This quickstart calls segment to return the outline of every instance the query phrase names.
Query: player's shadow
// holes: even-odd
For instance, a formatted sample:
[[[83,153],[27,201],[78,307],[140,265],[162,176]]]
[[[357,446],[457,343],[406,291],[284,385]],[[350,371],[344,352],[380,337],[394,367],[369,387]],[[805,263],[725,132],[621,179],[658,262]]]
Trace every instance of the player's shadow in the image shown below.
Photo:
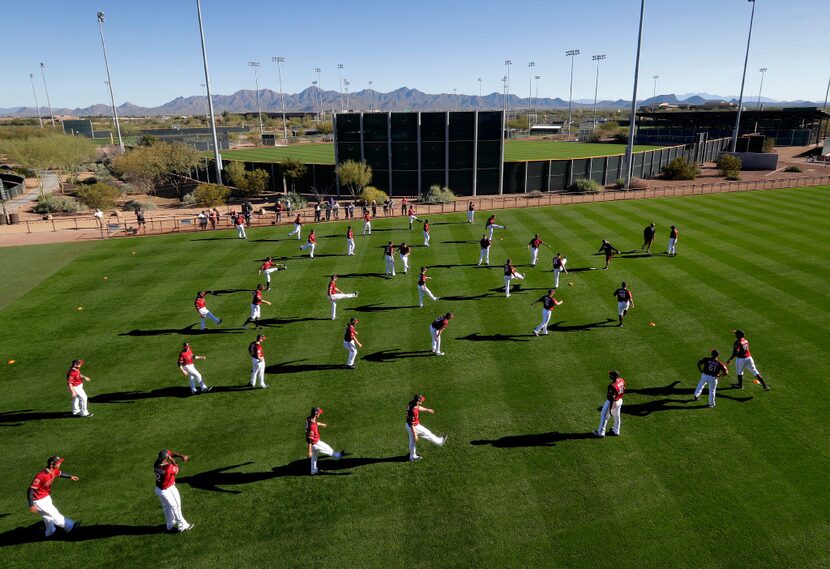
[[[197,328],[198,324],[192,324],[182,328],[172,329],[152,329],[144,330],[136,329],[126,332],[120,333],[119,336],[143,337],[150,336],[173,335],[171,334],[186,335],[202,335],[225,334],[237,334],[241,333],[239,330],[226,328],[215,328],[209,327],[202,331]]]
[[[471,445],[481,446],[488,445],[498,448],[534,447],[541,446],[554,446],[559,442],[569,440],[575,440],[593,438],[592,433],[564,433],[555,431],[546,433],[528,434],[505,436],[498,439],[488,440],[485,439],[469,441]]]
[[[575,267],[573,268],[568,268],[568,273],[576,273],[595,270],[599,270],[595,267]]]
[[[577,332],[600,328],[615,327],[617,321],[611,318],[603,319],[605,320],[582,324],[565,325],[566,321],[562,321],[551,324],[550,323],[547,330],[554,332]]]
[[[292,259],[296,260],[301,259],[313,259],[331,257],[340,257],[344,254],[328,253],[315,253],[314,257],[312,258],[307,255],[309,254],[305,252],[301,252],[292,258]]]
[[[523,289],[521,284],[511,284],[510,287],[510,294],[519,294],[531,289]],[[493,288],[489,289],[491,292],[504,293],[506,288],[503,286]]]
[[[624,253],[623,256],[619,257],[621,259],[635,259],[655,257],[657,255],[655,254],[644,253],[637,251],[636,252]]]
[[[281,325],[291,324],[300,322],[319,321],[329,320],[329,318],[315,317],[286,317],[282,318],[267,318],[259,321],[260,325],[264,326]]]
[[[383,273],[349,273],[345,274],[338,274],[338,278],[361,278],[365,277],[386,279],[388,276]]]
[[[307,364],[299,363],[307,360],[305,359],[299,359],[270,365],[266,367],[266,374],[285,374],[332,370],[346,369],[344,365],[332,364]]]
[[[238,237],[234,235],[234,236],[222,237],[220,236],[212,237],[196,238],[190,240],[192,241],[207,241],[224,240],[239,239]]]
[[[384,363],[405,359],[424,357],[433,357],[433,352],[424,350],[418,351],[401,351],[397,348],[392,349],[382,350],[367,355],[362,358],[364,360],[373,362]]]
[[[458,301],[470,301],[479,300],[485,298],[494,297],[495,295],[488,293],[482,293],[484,294],[466,296],[462,295],[448,296],[443,296],[439,299],[453,302]]]
[[[48,541],[65,541],[70,542],[95,540],[123,536],[141,536],[164,533],[166,527],[162,525],[144,526],[136,526],[116,524],[106,524],[86,525],[82,524],[71,532],[67,533],[59,529]],[[41,521],[30,525],[13,529],[0,535],[0,547],[16,546],[36,542],[44,541],[44,527]]]
[[[448,240],[446,241],[442,241],[439,243],[446,244],[475,244],[480,242],[477,240]]]
[[[680,381],[677,380],[663,386],[656,386],[635,388],[628,388],[625,393],[642,395],[652,397],[661,397],[682,396],[680,395],[690,396],[694,393],[694,388],[679,388]]]
[[[411,308],[413,307],[408,306],[387,306],[379,304],[370,304],[361,306],[349,308],[346,310],[350,310],[363,313],[370,313],[383,312]]]
[[[21,426],[25,423],[31,421],[71,418],[74,417],[68,412],[36,412],[32,409],[24,409],[26,410],[0,412],[0,427],[6,427]]]
[[[434,268],[442,268],[446,269],[453,268],[469,267],[473,267],[478,266],[474,263],[466,263],[468,264],[460,263],[455,264],[440,264],[430,265],[427,267],[431,269]]]
[[[243,292],[247,292],[251,293],[253,291],[249,289],[236,288],[234,289],[219,289],[211,291],[212,295],[217,296],[232,294]]]
[[[127,391],[99,394],[89,398],[90,403],[130,403],[143,400],[161,398],[181,398],[196,397],[200,395],[192,395],[189,387],[185,386],[170,386],[147,391]]]
[[[462,337],[457,337],[455,339],[478,342],[528,342],[529,335],[519,335],[499,334],[485,335],[477,333],[473,333]]]

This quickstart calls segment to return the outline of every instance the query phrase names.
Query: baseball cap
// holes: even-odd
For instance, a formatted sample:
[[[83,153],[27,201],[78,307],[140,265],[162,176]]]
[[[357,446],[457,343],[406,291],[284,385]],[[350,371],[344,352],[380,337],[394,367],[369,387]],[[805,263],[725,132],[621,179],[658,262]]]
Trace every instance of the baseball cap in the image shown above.
[[[614,377],[620,377],[620,373],[616,370],[609,370],[608,374]]]
[[[84,360],[80,359],[74,359],[71,365],[76,367],[84,364],[85,362]]]
[[[63,458],[58,455],[52,455],[47,461],[47,466],[50,467],[59,467],[64,460],[64,458]]]
[[[734,333],[739,336],[743,337],[745,335],[743,331],[741,329],[738,329],[734,330]]]
[[[323,413],[323,409],[320,407],[313,407],[312,410],[312,415],[320,415]]]
[[[164,460],[170,457],[170,450],[166,449],[164,449],[160,451],[159,452],[158,456],[159,460]]]

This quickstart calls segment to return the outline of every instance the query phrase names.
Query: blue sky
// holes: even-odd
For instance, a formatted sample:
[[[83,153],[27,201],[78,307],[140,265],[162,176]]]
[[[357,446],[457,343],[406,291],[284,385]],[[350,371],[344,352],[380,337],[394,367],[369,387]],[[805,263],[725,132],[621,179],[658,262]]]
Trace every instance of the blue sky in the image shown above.
[[[500,91],[505,59],[511,59],[511,93],[528,96],[529,62],[535,60],[540,96],[567,98],[569,63],[564,50],[581,49],[575,62],[574,99],[593,98],[594,82],[592,54],[605,53],[599,88],[600,99],[630,98],[639,0],[527,0],[520,3],[422,0],[418,2],[366,0],[351,2],[285,2],[202,0],[214,93],[225,94],[255,86],[247,61],[260,60],[260,86],[277,90],[276,68],[270,57],[284,56],[283,80],[286,92],[299,92],[316,79],[313,68],[322,68],[322,88],[338,89],[337,63],[342,63],[353,92],[367,87],[370,80],[377,91],[388,91],[405,85],[429,92],[477,93],[479,76],[485,93]],[[33,106],[28,74],[35,72],[40,103],[46,105],[38,65],[46,62],[50,94],[54,107],[77,107],[108,101],[95,12],[106,12],[105,30],[117,101],[155,107],[175,97],[200,94],[203,75],[194,0],[42,0],[35,3],[5,2],[0,48],[3,58],[3,87],[0,91],[0,107]],[[653,75],[659,75],[658,93],[707,92],[730,96],[738,93],[751,5],[745,0],[647,0],[639,98],[651,96]],[[758,0],[746,94],[757,97],[761,67],[768,67],[763,94],[771,98],[823,100],[830,70],[830,53],[823,37],[830,29],[829,0]]]

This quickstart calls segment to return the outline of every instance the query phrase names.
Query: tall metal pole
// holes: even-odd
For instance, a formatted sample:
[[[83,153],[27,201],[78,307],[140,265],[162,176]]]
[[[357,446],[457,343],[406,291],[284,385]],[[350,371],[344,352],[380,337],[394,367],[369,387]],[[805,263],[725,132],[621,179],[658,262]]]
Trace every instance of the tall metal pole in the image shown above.
[[[337,66],[340,82],[340,95],[341,107],[341,111],[345,111],[344,99],[343,94],[343,84],[342,71],[344,67],[343,64],[337,64]]]
[[[264,134],[264,129],[262,117],[260,98],[258,82],[258,69],[261,65],[260,62],[254,61],[249,61],[248,64],[249,67],[253,68],[255,76],[256,96],[256,100],[258,113],[259,117],[260,131],[261,135]]]
[[[349,87],[350,83],[347,79],[343,79],[343,83],[345,90],[346,104],[346,108],[347,110],[350,106],[349,95]]]
[[[203,95],[205,99],[205,111],[206,117],[209,121],[209,109],[207,99],[206,89],[206,85],[205,83],[201,83],[200,85],[203,91]]]
[[[580,50],[576,49],[566,51],[566,56],[571,58],[570,79],[569,97],[568,116],[568,123],[567,134],[569,140],[571,133],[572,111],[572,103],[573,99],[572,92],[573,82],[574,60],[575,56],[580,55]]]
[[[767,72],[768,68],[764,67],[765,68],[760,68],[759,70],[761,74],[761,82],[760,82],[758,99],[757,108],[759,110],[761,110],[761,96],[763,85],[765,74]]]
[[[47,102],[48,107],[50,115],[52,127],[55,128],[55,121],[50,99],[47,82],[45,76],[45,64],[41,61],[40,66]]]
[[[319,121],[322,121],[323,117],[323,105],[321,83],[320,79],[321,69],[318,67],[314,70],[317,75],[317,81],[316,83],[318,91],[319,106],[320,112],[319,117]]]
[[[478,78],[479,90],[478,103],[478,107],[481,108],[482,104],[482,78],[480,77]]]
[[[512,60],[505,60],[505,65],[507,69],[505,88],[505,122],[509,121],[508,120],[509,108],[510,83],[510,68],[512,64]]]
[[[743,98],[748,61],[750,49],[753,23],[754,22],[755,0],[748,0],[752,5],[751,15],[744,64],[736,120],[731,145],[731,152],[736,152],[738,135],[739,135],[740,124],[743,102]]]
[[[373,107],[373,89],[372,84],[373,86],[373,81],[370,80],[368,83],[369,87],[369,94],[370,102],[369,100],[370,106],[370,112],[374,110]]]
[[[110,94],[112,107],[113,117],[115,124],[121,153],[125,151],[125,147],[123,141],[120,128],[120,124],[117,111],[112,84],[105,41],[104,37],[103,26],[105,15],[103,12],[97,12],[97,16],[101,41],[107,76],[108,86]]]
[[[830,80],[829,78],[824,103],[822,109],[824,111],[826,111],[828,102],[828,96],[830,96]]]
[[[645,0],[641,0],[641,7],[640,12],[638,38],[635,63],[633,92],[632,99],[629,123],[629,134],[627,148],[625,158],[626,171],[624,188],[629,190],[633,166],[633,149],[636,130],[636,118],[638,83],[643,26],[645,4]]]
[[[285,62],[285,58],[280,56],[272,57],[272,62],[277,62],[279,83],[281,105],[283,126],[284,136],[284,141],[288,143],[286,117],[284,96],[282,84],[281,71],[281,63]]]
[[[33,80],[34,75],[30,73],[29,75],[35,101],[35,105],[39,121],[40,128],[43,129],[43,122],[38,100],[37,98],[36,91],[34,83],[34,78]]]
[[[595,88],[595,92],[593,110],[593,124],[595,129],[597,123],[597,108],[598,92],[598,88],[600,65],[600,61],[607,59],[605,54],[592,55],[592,60],[596,61],[596,71]]]
[[[660,77],[659,75],[653,75],[652,78],[654,82],[653,92],[652,103],[652,113],[655,109],[656,99],[656,92],[657,82]]]
[[[196,0],[201,46],[205,78],[205,86],[209,116],[211,128],[214,150],[216,184],[222,185],[222,175],[221,173],[223,168],[217,134],[214,109],[211,94],[211,89],[205,38],[203,26],[200,0]]]
[[[538,82],[541,78],[541,76],[537,75],[533,78],[535,78],[535,92],[533,108],[534,120],[536,122],[538,122],[538,112],[537,108],[538,102]]]
[[[452,88],[453,94],[453,100],[454,98],[453,106],[455,111],[459,110],[458,109],[458,105],[457,88]]]

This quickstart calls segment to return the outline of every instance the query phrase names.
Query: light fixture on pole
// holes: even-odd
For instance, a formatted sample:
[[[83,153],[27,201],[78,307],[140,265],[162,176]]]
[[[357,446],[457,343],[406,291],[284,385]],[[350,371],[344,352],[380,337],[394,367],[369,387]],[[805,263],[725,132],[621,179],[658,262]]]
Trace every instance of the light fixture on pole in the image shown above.
[[[205,39],[201,10],[201,0],[196,0],[197,12],[204,71],[205,77],[205,89],[214,150],[214,163],[216,179],[215,184],[222,185],[222,159],[218,142],[213,104],[211,94],[210,76],[209,73]]]
[[[321,70],[318,66],[314,70],[317,75],[317,81],[316,83],[318,91],[319,107],[320,112],[319,117],[319,121],[322,121],[323,117],[323,104],[322,95],[321,82],[320,78]]]
[[[600,62],[606,59],[606,55],[604,54],[592,55],[592,60],[596,62],[596,71],[595,88],[595,92],[593,110],[593,124],[595,129],[597,123],[597,110],[598,88],[599,74],[600,66]]]
[[[253,61],[249,61],[248,64],[249,67],[253,68],[255,76],[256,94],[256,98],[258,114],[259,118],[260,130],[261,135],[264,134],[264,129],[262,117],[260,98],[258,83],[258,69],[261,65],[260,62]]]
[[[36,91],[33,78],[34,76],[31,72],[29,75],[33,93],[35,101],[35,107],[37,112],[39,123],[41,130],[43,127],[43,122],[38,100],[37,98]]]
[[[345,107],[343,93],[343,82],[342,71],[344,67],[343,64],[337,64],[338,74],[339,72],[340,86],[341,111],[345,111]]]
[[[48,90],[48,87],[45,76],[45,64],[41,61],[40,66],[45,92],[52,126],[55,129],[55,121]]]
[[[570,139],[571,132],[572,114],[572,106],[573,96],[572,92],[573,82],[574,58],[580,54],[580,50],[576,49],[566,51],[565,55],[571,58],[570,80],[569,95],[568,118],[568,126],[567,131],[568,139]]]
[[[104,12],[97,12],[97,18],[99,25],[99,29],[102,45],[103,54],[105,62],[107,77],[107,83],[111,99],[113,117],[115,124],[121,153],[125,151],[124,145],[120,129],[120,124],[117,112],[111,78],[103,29],[103,24],[105,20],[105,16]]]
[[[830,79],[828,79],[828,84],[827,88],[824,102],[822,110],[826,112],[828,101],[828,96],[830,96]]]
[[[755,0],[748,0],[752,5],[745,57],[739,98],[736,119],[731,145],[731,152],[736,152],[738,135],[739,137],[740,124],[743,102],[743,98],[748,61],[749,54],[750,50],[755,8],[756,5]]]
[[[657,82],[660,77],[659,75],[653,75],[652,78],[654,82],[653,92],[652,103],[652,111],[654,111],[656,102],[656,94]]]
[[[504,63],[507,69],[506,79],[505,86],[505,101],[504,105],[505,111],[505,120],[507,120],[507,115],[509,114],[509,110],[510,72],[510,68],[512,64],[512,60],[505,60]]]
[[[761,74],[761,80],[759,88],[758,102],[757,107],[760,111],[762,107],[761,102],[761,96],[763,85],[765,74],[768,70],[769,69],[765,67],[758,69]]]
[[[280,56],[274,56],[271,61],[277,63],[279,83],[281,106],[283,126],[284,136],[284,140],[287,144],[288,141],[287,132],[287,127],[285,109],[284,93],[283,92],[281,72],[281,63],[285,62],[285,58]]]
[[[482,104],[482,78],[478,77],[477,81],[478,81],[479,86],[478,107],[481,108]]]
[[[370,112],[373,111],[373,90],[372,86],[374,82],[370,80],[368,83],[369,87],[369,94],[370,102],[369,100],[370,106]]]
[[[529,105],[528,110],[532,109],[532,91],[533,69],[535,67],[536,63],[532,61],[528,63],[529,73]]]
[[[636,110],[640,60],[645,4],[645,0],[641,0],[638,37],[635,62],[633,90],[630,115],[629,120],[629,132],[628,141],[625,158],[625,166],[626,170],[624,187],[626,190],[630,188],[630,183],[633,167],[633,149],[636,132]]]

